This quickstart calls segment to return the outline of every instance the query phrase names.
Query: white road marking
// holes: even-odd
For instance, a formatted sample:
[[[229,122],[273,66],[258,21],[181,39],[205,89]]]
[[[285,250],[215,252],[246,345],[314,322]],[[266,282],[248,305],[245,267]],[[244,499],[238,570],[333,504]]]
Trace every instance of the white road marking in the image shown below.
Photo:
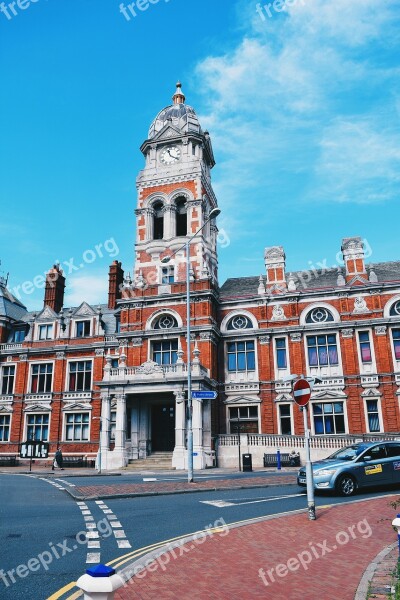
[[[152,482],[157,481],[157,478],[143,478],[143,482]]]
[[[93,522],[87,522],[86,524],[86,528],[89,530],[97,529],[96,528],[96,524]]]
[[[68,486],[72,487],[76,487],[76,485],[68,482],[64,480],[60,479],[56,479],[56,481],[58,481]]]
[[[119,540],[115,540],[117,541],[118,548],[130,548],[132,547],[128,540],[124,540],[123,539]]]
[[[126,534],[125,534],[124,530],[120,529],[121,530],[115,530],[114,533],[115,538],[120,538],[118,539],[125,538],[126,538]]]
[[[98,505],[103,504],[103,501],[102,500],[98,500],[94,502]]]
[[[87,545],[88,549],[91,548],[91,549],[96,548],[100,548],[100,541],[92,540],[88,540]]]
[[[117,520],[118,521],[113,521],[110,523],[112,528],[121,528],[122,526],[122,524]]]
[[[83,511],[82,509],[82,515],[90,515],[91,513],[91,511],[89,510],[84,509]]]
[[[111,514],[114,512],[110,509],[105,509],[103,510],[104,514]]]
[[[100,552],[96,553],[87,553],[86,563],[89,564],[95,564],[100,562]]]
[[[117,517],[115,515],[111,514],[109,515],[107,515],[107,519],[110,521],[117,520]]]
[[[84,518],[85,522],[89,522],[94,521],[94,517],[92,516],[84,516]]]
[[[293,498],[297,497],[304,496],[303,492],[298,494],[294,494],[277,497],[270,497],[270,498],[254,500],[242,502],[229,502],[220,500],[212,501],[199,501],[202,503],[211,505],[216,506],[220,508],[230,506],[239,506],[248,504],[268,502],[289,498]]]
[[[86,535],[87,539],[91,539],[91,540],[100,538],[99,537],[99,532],[95,531],[88,531]]]

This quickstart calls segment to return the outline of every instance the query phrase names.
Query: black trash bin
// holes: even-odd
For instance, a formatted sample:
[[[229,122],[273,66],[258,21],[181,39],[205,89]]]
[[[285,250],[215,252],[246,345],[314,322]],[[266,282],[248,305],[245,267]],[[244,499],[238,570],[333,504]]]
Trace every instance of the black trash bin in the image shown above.
[[[242,460],[243,472],[251,472],[252,470],[252,455],[250,454],[243,454],[242,456]]]

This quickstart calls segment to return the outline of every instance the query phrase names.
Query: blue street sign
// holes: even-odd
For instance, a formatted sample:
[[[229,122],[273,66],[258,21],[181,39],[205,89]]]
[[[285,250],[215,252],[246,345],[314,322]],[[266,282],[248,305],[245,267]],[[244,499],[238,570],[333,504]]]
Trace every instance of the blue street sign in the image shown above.
[[[195,399],[200,400],[204,400],[209,399],[207,400],[212,400],[217,398],[217,392],[213,391],[192,391],[192,398]]]

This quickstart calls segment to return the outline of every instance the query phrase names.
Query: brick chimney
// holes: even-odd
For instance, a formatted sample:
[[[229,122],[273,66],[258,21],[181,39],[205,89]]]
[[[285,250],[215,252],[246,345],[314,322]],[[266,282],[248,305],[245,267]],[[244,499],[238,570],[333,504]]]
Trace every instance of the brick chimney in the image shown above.
[[[286,258],[283,246],[266,247],[264,256],[267,275],[267,288],[276,285],[280,287],[286,287],[285,268],[285,260]]]
[[[49,271],[46,276],[45,292],[44,301],[44,306],[48,306],[57,313],[59,313],[63,306],[65,285],[65,278],[62,271],[58,265],[54,265]]]
[[[345,274],[346,282],[351,281],[354,277],[358,275],[364,279],[368,279],[368,277],[365,266],[365,257],[364,244],[361,237],[343,238],[341,248],[343,255],[343,259],[345,266]]]
[[[121,263],[115,260],[110,266],[109,271],[109,285],[108,304],[108,308],[112,310],[116,308],[117,302],[122,296],[122,287],[124,279],[124,272],[122,268]]]

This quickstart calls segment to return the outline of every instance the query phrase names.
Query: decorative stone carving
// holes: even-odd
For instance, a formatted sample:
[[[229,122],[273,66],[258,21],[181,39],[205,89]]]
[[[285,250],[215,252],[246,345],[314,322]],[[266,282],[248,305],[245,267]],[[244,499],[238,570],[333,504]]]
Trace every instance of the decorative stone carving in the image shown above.
[[[352,338],[354,334],[354,329],[342,329],[341,332],[343,338]]]
[[[153,361],[149,360],[149,361],[144,362],[141,366],[136,369],[136,374],[140,374],[149,375],[159,373],[164,374],[163,368],[157,363]]]
[[[26,354],[22,354],[19,356],[19,360],[22,361],[27,361],[28,357],[28,355]]]
[[[340,270],[338,272],[337,282],[337,286],[342,287],[346,285],[346,281],[345,278]]]
[[[12,356],[7,356],[6,358],[6,362],[12,362]]]
[[[356,296],[354,300],[354,312],[357,313],[362,313],[369,312],[365,298],[362,296]]]
[[[137,347],[142,346],[143,344],[143,338],[141,337],[137,337],[132,339],[132,346]]]
[[[372,283],[378,283],[378,278],[376,274],[373,270],[370,270],[369,275],[369,281]]]
[[[273,307],[272,315],[271,320],[274,321],[278,321],[286,319],[285,313],[283,308],[282,306],[278,304]]]
[[[259,339],[260,345],[266,345],[270,344],[271,338],[270,334],[265,336],[261,336]]]
[[[101,357],[104,356],[104,349],[95,349],[95,356]]]
[[[289,275],[288,284],[288,291],[295,291],[297,290],[297,286],[293,276],[292,274]]]
[[[59,351],[61,352],[56,352],[56,358],[57,360],[61,360],[65,358],[65,352],[63,351]]]
[[[266,290],[264,282],[262,275],[260,275],[259,279],[258,294],[260,295],[264,295],[266,292]]]
[[[387,326],[377,326],[374,328],[376,336],[381,336],[386,335],[387,331]]]
[[[292,342],[300,342],[302,338],[302,334],[300,333],[290,333],[290,338]]]

